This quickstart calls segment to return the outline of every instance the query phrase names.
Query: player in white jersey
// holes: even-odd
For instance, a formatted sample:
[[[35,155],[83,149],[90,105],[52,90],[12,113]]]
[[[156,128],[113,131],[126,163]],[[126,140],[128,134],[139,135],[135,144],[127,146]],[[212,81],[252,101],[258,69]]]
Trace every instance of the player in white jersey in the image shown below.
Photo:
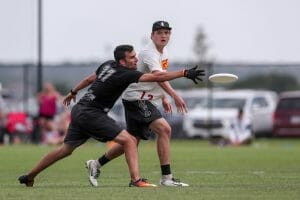
[[[178,179],[175,179],[172,174],[170,165],[171,161],[170,154],[170,148],[171,128],[167,121],[162,116],[157,107],[161,102],[166,113],[172,113],[172,107],[165,95],[165,92],[173,98],[178,111],[183,114],[187,112],[187,108],[184,101],[171,86],[168,81],[164,82],[155,82],[133,83],[127,88],[123,94],[123,104],[125,108],[125,113],[128,132],[137,138],[137,146],[141,138],[142,139],[148,139],[148,138],[152,132],[157,133],[157,151],[160,162],[162,176],[160,182],[161,185],[168,186],[190,186],[187,184],[182,182]],[[168,22],[162,21],[157,21],[152,25],[151,42],[139,53],[138,70],[145,73],[157,73],[168,70],[169,65],[168,54],[166,46],[168,44],[171,33],[171,28]],[[115,144],[110,150],[97,160],[89,160],[88,171],[95,171],[111,160],[123,154],[122,146]],[[96,177],[94,178],[90,176],[90,182],[95,182]]]
[[[155,45],[152,41],[139,53],[138,57],[139,61],[138,62],[138,69],[136,70],[143,72],[166,71],[168,67],[168,53],[166,47],[161,54],[157,49]],[[161,100],[164,96],[164,91],[157,82],[145,82],[143,83],[131,84],[125,91],[122,98],[128,101],[143,100],[149,100],[156,106],[160,106]],[[180,102],[185,110],[185,105],[183,101]]]

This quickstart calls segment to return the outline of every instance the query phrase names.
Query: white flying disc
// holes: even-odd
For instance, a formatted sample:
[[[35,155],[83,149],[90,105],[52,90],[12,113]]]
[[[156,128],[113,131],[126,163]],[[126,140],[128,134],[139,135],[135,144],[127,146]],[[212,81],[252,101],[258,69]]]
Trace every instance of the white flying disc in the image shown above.
[[[234,75],[235,74],[223,73],[217,73],[219,74],[214,74],[210,76],[209,75],[209,80],[214,83],[230,83],[234,82],[238,80],[238,76]]]

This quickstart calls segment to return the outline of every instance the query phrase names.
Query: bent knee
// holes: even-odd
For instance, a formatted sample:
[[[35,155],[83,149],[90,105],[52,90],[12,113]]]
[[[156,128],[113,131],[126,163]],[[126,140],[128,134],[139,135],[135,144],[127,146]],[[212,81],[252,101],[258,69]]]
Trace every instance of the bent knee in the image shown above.
[[[158,129],[157,134],[161,137],[169,137],[167,138],[171,137],[171,128],[168,124],[163,126],[162,126]]]
[[[60,154],[63,156],[68,156],[72,154],[75,148],[69,145],[64,144],[61,148],[60,150]]]
[[[114,140],[118,143],[123,145],[125,143],[132,143],[137,144],[137,139],[126,131],[124,129]]]
[[[129,136],[127,140],[128,143],[133,143],[131,144],[137,145],[137,141],[136,137],[135,137],[128,133]]]

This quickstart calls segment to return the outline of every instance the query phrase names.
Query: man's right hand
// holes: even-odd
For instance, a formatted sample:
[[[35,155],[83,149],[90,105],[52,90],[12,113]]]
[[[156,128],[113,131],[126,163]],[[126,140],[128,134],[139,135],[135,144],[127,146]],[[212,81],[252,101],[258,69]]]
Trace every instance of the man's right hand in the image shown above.
[[[205,70],[201,69],[197,69],[198,66],[196,66],[190,69],[184,70],[184,77],[185,77],[192,80],[196,85],[197,83],[196,79],[202,81],[204,80],[200,79],[203,77],[201,76],[205,76]]]
[[[173,96],[174,101],[177,108],[177,112],[179,112],[179,113],[184,115],[185,114],[188,112],[187,107],[184,101],[181,96],[180,96],[176,94],[176,95]]]

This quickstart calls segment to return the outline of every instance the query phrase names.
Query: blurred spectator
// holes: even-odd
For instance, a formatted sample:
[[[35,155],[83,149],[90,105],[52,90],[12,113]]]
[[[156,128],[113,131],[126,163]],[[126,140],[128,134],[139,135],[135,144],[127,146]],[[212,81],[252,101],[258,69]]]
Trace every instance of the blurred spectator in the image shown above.
[[[38,117],[37,115],[33,117],[32,122],[32,127],[31,140],[34,144],[39,144],[41,141],[40,129],[39,120],[39,115]]]
[[[22,141],[30,141],[30,136],[32,129],[32,123],[30,119],[24,111],[19,108],[17,102],[15,102],[11,94],[13,93],[8,93],[4,92],[0,83],[0,143],[9,144],[17,144],[21,142]]]
[[[0,84],[0,144],[3,144],[4,142],[4,135],[5,131],[4,133],[5,121],[5,105],[4,101],[2,97],[2,96],[1,92],[2,88]]]
[[[49,83],[45,83],[44,86],[43,91],[37,94],[37,98],[39,105],[39,115],[38,122],[39,124],[42,141],[43,144],[53,144],[59,136],[57,129],[56,125],[55,127],[54,119],[57,113],[57,106],[62,97],[60,94],[53,85],[53,84]]]
[[[251,121],[249,118],[244,116],[244,110],[240,108],[238,111],[237,116],[231,123],[231,127],[229,131],[227,136],[221,137],[214,137],[210,139],[210,144],[215,145],[223,146],[232,145],[234,146],[247,145],[251,144],[253,137]]]
[[[65,109],[67,110],[62,111],[57,118],[56,117],[55,123],[57,127],[57,131],[56,131],[50,135],[48,135],[48,139],[46,143],[50,145],[55,145],[62,144],[64,140],[64,138],[67,132],[70,121],[70,110]]]
[[[23,141],[29,141],[31,132],[32,130],[32,121],[28,118],[26,113],[21,111],[16,111],[14,112],[9,112],[6,117],[6,132],[9,133],[10,139],[10,143],[17,144],[21,143]]]
[[[247,144],[251,144],[253,138],[251,121],[250,119],[244,116],[244,114],[243,109],[239,109],[238,112],[238,114],[236,120],[233,121],[232,128],[227,139],[228,139],[229,144],[236,146]]]

